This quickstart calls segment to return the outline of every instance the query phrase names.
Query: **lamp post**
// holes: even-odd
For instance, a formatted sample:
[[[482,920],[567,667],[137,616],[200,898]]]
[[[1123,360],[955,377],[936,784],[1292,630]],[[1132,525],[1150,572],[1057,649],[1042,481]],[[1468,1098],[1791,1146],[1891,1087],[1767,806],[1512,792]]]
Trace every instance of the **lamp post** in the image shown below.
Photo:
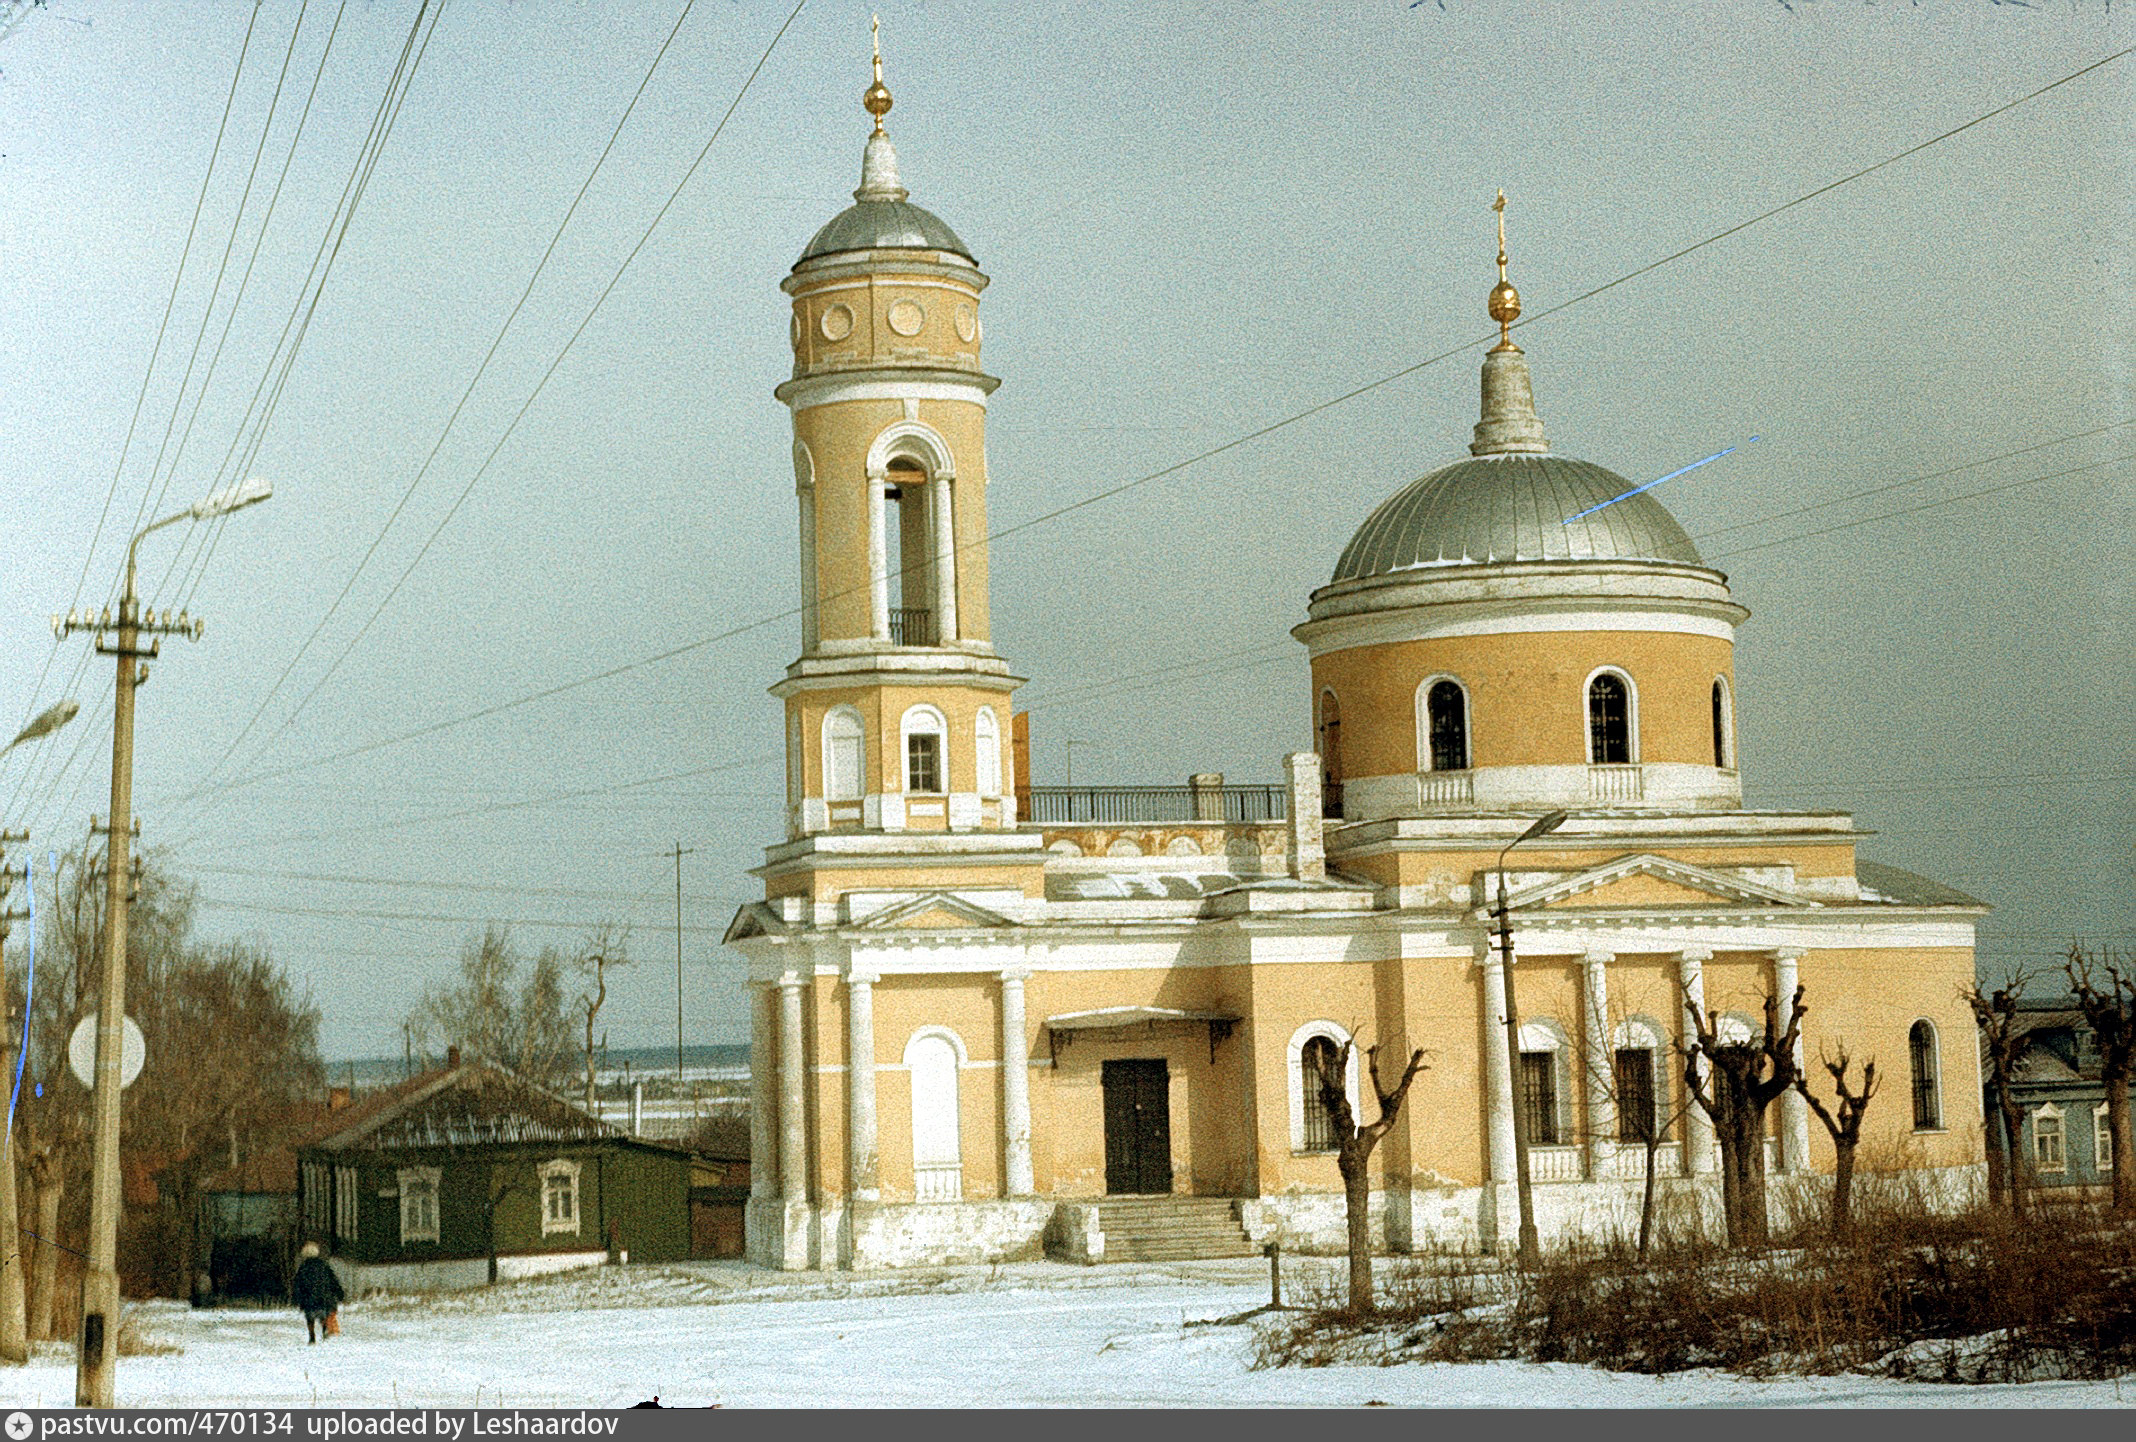
[[[1525,1112],[1522,1104],[1519,1029],[1514,972],[1514,955],[1505,864],[1507,854],[1518,845],[1552,832],[1564,823],[1569,813],[1556,809],[1537,819],[1501,851],[1497,863],[1498,889],[1496,916],[1504,982],[1508,1062],[1513,1103],[1512,1120],[1519,1219],[1518,1246],[1522,1265],[1532,1265],[1539,1261],[1539,1238],[1534,1218],[1529,1144]]]
[[[174,616],[141,611],[136,590],[138,546],[150,533],[181,521],[217,518],[269,498],[273,489],[266,481],[251,479],[215,493],[187,509],[159,519],[135,533],[128,545],[124,585],[116,622],[108,614],[54,617],[54,632],[62,637],[80,629],[95,632],[97,651],[117,658],[108,842],[105,947],[99,998],[93,1114],[92,1178],[88,1257],[83,1277],[77,1375],[76,1406],[109,1408],[114,1405],[114,1365],[120,1294],[115,1258],[122,1197],[119,1158],[126,947],[131,887],[129,852],[135,690],[147,677],[146,661],[158,655],[160,635],[183,635],[197,640],[205,626],[182,611]],[[114,644],[104,641],[105,632],[115,633]]]

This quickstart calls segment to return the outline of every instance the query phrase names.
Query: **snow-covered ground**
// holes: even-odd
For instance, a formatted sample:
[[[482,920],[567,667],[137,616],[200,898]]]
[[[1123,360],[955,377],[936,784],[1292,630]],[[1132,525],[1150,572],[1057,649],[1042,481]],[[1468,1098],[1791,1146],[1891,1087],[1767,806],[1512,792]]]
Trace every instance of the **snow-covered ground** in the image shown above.
[[[343,1310],[344,1335],[309,1347],[294,1311],[193,1311],[176,1304],[147,1304],[139,1314],[148,1334],[177,1353],[119,1358],[119,1397],[128,1406],[621,1406],[658,1394],[667,1405],[787,1406],[1330,1405],[1525,1406],[2123,1406],[2136,1404],[2136,1381],[1988,1387],[1905,1384],[1870,1378],[1809,1378],[1757,1383],[1705,1372],[1654,1380],[1567,1365],[1487,1364],[1252,1370],[1253,1326],[1193,1324],[1239,1314],[1267,1299],[1261,1262],[1080,1267],[1043,1263],[898,1274],[786,1277],[733,1264],[633,1267],[516,1283],[479,1293],[355,1302]],[[57,1407],[71,1403],[74,1373],[69,1348],[51,1347],[25,1368],[0,1371],[0,1404]]]

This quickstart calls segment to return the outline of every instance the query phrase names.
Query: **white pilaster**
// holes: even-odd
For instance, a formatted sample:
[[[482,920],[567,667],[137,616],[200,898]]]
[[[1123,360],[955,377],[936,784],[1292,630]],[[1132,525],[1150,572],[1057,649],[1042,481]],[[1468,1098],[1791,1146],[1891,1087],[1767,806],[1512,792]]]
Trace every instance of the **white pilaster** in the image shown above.
[[[1809,1168],[1809,1113],[1806,1100],[1798,1090],[1790,1089],[1780,1098],[1780,1141],[1781,1169],[1788,1173],[1801,1173]],[[1777,1003],[1776,1022],[1784,1031],[1798,982],[1801,951],[1797,949],[1780,949],[1773,954],[1773,978]],[[1803,1063],[1803,1043],[1798,1034],[1793,1050],[1793,1062],[1799,1073]]]
[[[868,542],[871,610],[871,635],[879,641],[889,637],[889,580],[887,570],[886,508],[885,491],[888,474],[870,468],[867,481]]]
[[[929,487],[933,499],[932,516],[934,531],[937,644],[947,644],[958,636],[956,582],[957,562],[953,513],[953,477],[947,474],[934,476]]]
[[[804,652],[814,653],[820,641],[820,619],[818,609],[818,578],[816,548],[816,499],[813,487],[799,489],[800,571],[802,599],[802,644]]]
[[[1285,756],[1289,794],[1289,803],[1286,835],[1287,869],[1293,878],[1317,882],[1325,878],[1324,813],[1320,759],[1316,753],[1302,752]]]
[[[807,1201],[806,1171],[805,1080],[801,979],[790,977],[779,982],[779,1051],[780,1112],[779,1171],[781,1196],[789,1205]]]
[[[875,1042],[872,1003],[872,984],[879,978],[856,970],[848,975],[848,1055],[849,1201],[855,1204],[880,1202],[875,1073]]]
[[[774,1056],[774,1000],[769,986],[752,985],[749,990],[752,1026],[751,1063],[751,1203],[767,1202],[778,1194],[778,1161],[774,1151],[777,1133],[778,1093]]]
[[[1031,1149],[1031,1123],[1028,1084],[1029,1061],[1026,1028],[1024,984],[1027,972],[1011,970],[1001,973],[1002,1001],[1002,1074],[1005,1129],[1005,1167],[1008,1196],[1027,1197],[1035,1190]]]
[[[1609,1023],[1606,966],[1615,958],[1609,951],[1588,951],[1583,958],[1584,996],[1584,1038],[1589,1178],[1599,1179],[1611,1176],[1616,1149],[1617,1120],[1614,1093],[1614,1047]]]
[[[1709,949],[1686,949],[1679,954],[1679,972],[1686,1013],[1678,1020],[1687,1049],[1696,1039],[1698,1019],[1704,1016],[1703,963],[1713,955]],[[1707,1175],[1716,1171],[1716,1146],[1711,1118],[1698,1103],[1686,1096],[1686,1171],[1694,1175]],[[1701,1057],[1694,1063],[1702,1080],[1708,1074],[1707,1062]]]

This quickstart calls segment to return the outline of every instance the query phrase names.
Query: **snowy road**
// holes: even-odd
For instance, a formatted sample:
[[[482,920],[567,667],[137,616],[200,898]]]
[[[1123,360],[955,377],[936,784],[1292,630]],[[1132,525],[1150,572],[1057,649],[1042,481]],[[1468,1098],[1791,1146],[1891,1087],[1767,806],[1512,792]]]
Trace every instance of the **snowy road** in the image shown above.
[[[1402,1405],[1469,1406],[2111,1406],[2136,1404],[2136,1382],[1969,1388],[1900,1384],[1872,1379],[1797,1379],[1760,1384],[1700,1373],[1656,1381],[1577,1367],[1512,1364],[1253,1370],[1250,1326],[1186,1326],[1187,1321],[1236,1314],[1267,1299],[1258,1262],[1166,1268],[1029,1265],[914,1276],[788,1279],[725,1264],[619,1269],[437,1299],[357,1303],[344,1310],[344,1336],[310,1348],[294,1312],[197,1311],[156,1303],[142,1309],[148,1332],[180,1353],[119,1359],[119,1399],[130,1406],[620,1406],[657,1394],[668,1404],[745,1406]],[[67,1348],[45,1348],[28,1368],[0,1371],[0,1400],[16,1405],[67,1406],[74,1378]]]

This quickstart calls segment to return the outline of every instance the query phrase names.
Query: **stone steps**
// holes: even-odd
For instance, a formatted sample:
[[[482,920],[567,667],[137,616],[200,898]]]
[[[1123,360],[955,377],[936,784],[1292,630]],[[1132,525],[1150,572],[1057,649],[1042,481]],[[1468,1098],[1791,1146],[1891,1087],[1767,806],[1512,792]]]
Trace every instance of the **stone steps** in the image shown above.
[[[1100,1226],[1105,1238],[1105,1261],[1175,1261],[1259,1255],[1238,1220],[1233,1199],[1218,1197],[1161,1196],[1106,1200],[1099,1205]]]

